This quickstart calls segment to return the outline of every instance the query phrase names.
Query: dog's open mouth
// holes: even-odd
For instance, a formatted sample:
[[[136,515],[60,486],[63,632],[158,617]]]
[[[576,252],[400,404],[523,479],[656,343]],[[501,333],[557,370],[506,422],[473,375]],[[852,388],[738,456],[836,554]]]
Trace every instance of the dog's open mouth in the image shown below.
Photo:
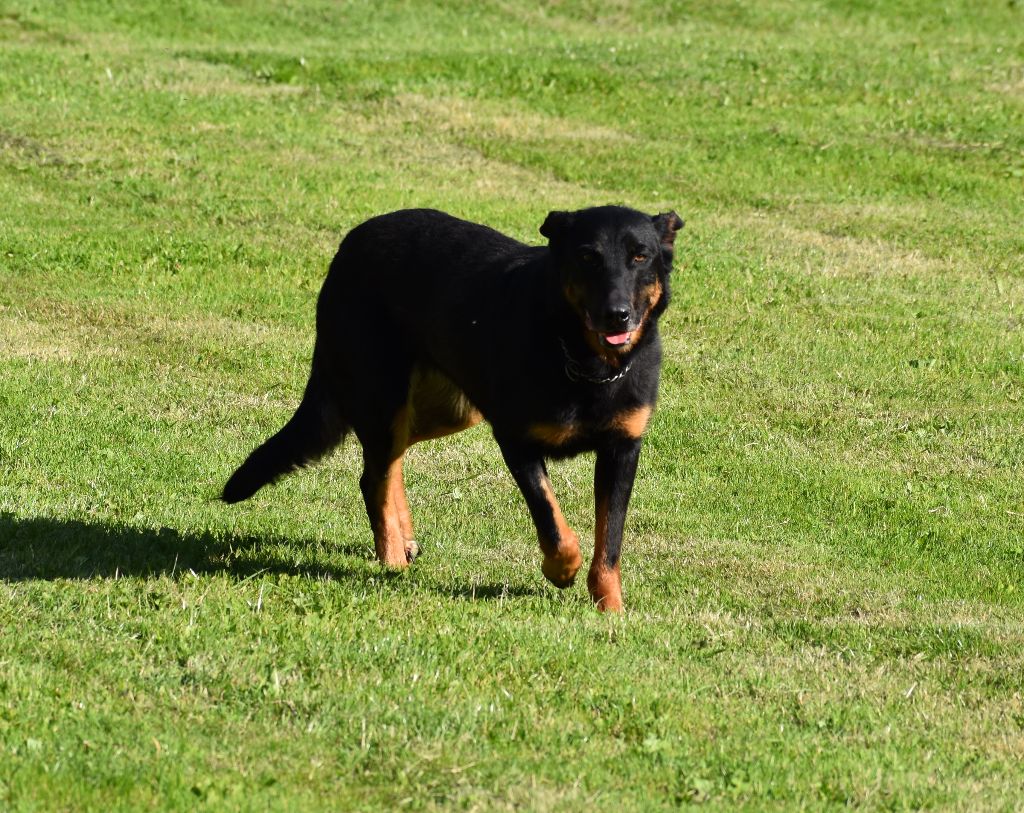
[[[627,345],[632,340],[633,332],[631,331],[614,334],[600,334],[603,342],[611,346],[620,347]]]

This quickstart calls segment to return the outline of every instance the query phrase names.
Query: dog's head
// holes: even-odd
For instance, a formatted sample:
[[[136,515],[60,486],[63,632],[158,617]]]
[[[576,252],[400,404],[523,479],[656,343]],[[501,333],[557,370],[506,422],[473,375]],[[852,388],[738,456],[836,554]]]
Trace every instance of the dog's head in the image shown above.
[[[571,212],[555,211],[550,213],[539,230],[547,238],[564,297],[582,321],[590,345],[602,355],[613,357],[635,347],[649,321],[657,318],[667,305],[675,235],[684,223],[674,211],[653,216],[625,207],[605,206]]]

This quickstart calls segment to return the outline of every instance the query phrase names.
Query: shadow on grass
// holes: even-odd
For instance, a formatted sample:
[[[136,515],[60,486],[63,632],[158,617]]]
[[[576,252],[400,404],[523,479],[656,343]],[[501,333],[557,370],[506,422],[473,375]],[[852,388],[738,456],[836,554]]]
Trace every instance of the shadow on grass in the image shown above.
[[[152,529],[49,518],[20,518],[8,513],[0,513],[0,579],[15,581],[35,579],[83,579],[122,576],[153,576],[186,572],[205,573],[223,572],[242,577],[264,572],[334,579],[366,578],[366,567],[339,565],[318,560],[306,562],[292,554],[317,546],[315,541],[208,532],[188,533],[169,528]],[[357,555],[356,546],[346,546],[339,551],[346,555]],[[401,575],[383,571],[381,575]]]
[[[545,592],[542,584],[530,587],[506,584],[483,583],[444,588],[439,587],[433,588],[439,594],[455,598],[473,601],[487,601],[538,596]]]
[[[309,540],[209,532],[186,533],[170,528],[155,529],[49,518],[22,518],[0,511],[0,581],[110,578],[128,576],[150,577],[181,574],[190,571],[200,574],[225,573],[241,579],[260,573],[285,574],[317,579],[364,581],[370,577],[390,579],[403,577],[403,572],[378,568],[369,557],[371,546],[360,543],[343,544],[336,550],[340,555],[363,558],[365,562],[343,565],[326,562],[315,554],[302,561],[303,553],[322,544]],[[544,586],[529,587],[485,583],[450,586],[420,584],[425,588],[454,599],[489,601],[540,595]]]

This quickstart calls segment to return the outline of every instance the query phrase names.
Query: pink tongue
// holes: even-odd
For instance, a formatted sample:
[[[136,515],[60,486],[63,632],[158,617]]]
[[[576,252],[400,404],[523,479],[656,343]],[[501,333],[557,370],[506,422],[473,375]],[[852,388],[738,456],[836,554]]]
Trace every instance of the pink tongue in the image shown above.
[[[608,334],[604,335],[605,341],[612,345],[621,345],[627,343],[631,335],[630,331],[618,334]]]

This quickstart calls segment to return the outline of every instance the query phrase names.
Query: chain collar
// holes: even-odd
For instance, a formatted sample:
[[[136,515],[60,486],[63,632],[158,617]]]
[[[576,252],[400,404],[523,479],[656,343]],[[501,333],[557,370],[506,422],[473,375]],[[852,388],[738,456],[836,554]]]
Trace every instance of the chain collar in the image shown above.
[[[628,363],[615,374],[608,376],[593,376],[587,373],[581,363],[574,359],[564,341],[560,337],[560,342],[565,360],[564,371],[569,380],[574,382],[583,381],[595,384],[607,384],[620,379],[626,375],[632,364],[632,360]]]

